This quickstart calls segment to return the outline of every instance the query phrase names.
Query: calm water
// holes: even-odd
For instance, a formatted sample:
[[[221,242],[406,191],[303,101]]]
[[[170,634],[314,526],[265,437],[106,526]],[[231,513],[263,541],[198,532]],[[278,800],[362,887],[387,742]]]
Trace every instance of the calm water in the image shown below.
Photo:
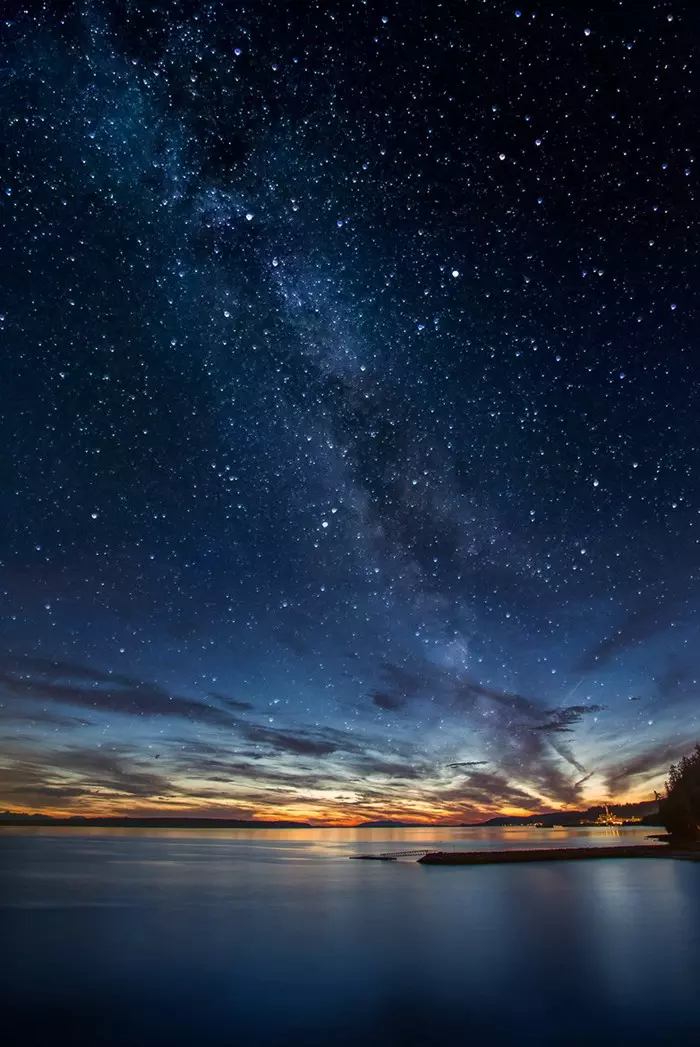
[[[411,863],[350,862],[348,854],[437,844],[459,848],[643,841],[649,830],[396,830],[260,832],[45,830],[0,830],[0,1000],[3,1044],[123,1045],[127,1047],[334,1045],[539,1045],[698,1044],[700,1035],[700,864],[648,860],[485,867],[425,867]]]

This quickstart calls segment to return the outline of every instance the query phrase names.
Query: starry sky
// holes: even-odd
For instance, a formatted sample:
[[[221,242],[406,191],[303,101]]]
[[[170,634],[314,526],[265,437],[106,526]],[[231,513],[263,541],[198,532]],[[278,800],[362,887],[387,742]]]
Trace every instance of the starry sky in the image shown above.
[[[698,738],[700,491],[698,485],[697,125],[699,17],[691,4],[614,2],[513,5],[495,0],[251,0],[12,3],[0,27],[3,135],[0,180],[1,483],[0,808],[61,813],[170,813],[347,823],[381,817],[448,822],[653,796],[668,768]]]

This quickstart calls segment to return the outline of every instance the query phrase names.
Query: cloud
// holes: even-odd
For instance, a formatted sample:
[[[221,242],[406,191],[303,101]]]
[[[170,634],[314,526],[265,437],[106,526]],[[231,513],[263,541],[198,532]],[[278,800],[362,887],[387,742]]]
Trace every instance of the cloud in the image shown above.
[[[376,690],[369,692],[369,696],[376,707],[386,711],[397,711],[406,707],[406,700],[404,697],[385,691]]]
[[[415,684],[412,692],[430,694],[456,717],[456,723],[466,715],[483,740],[480,748],[488,752],[489,760],[457,761],[447,765],[450,769],[467,772],[469,795],[475,801],[486,800],[489,787],[504,802],[533,803],[538,802],[578,804],[589,770],[577,757],[568,738],[573,741],[575,727],[587,716],[602,712],[603,706],[591,703],[554,708],[515,690],[504,690],[427,663],[423,670],[411,670],[410,680]],[[479,772],[484,776],[475,780],[472,773],[489,764],[499,770],[491,772]],[[482,788],[478,793],[475,782]]]
[[[393,744],[389,753],[385,740],[376,736],[357,737],[349,733],[328,728],[319,730],[274,728],[263,724],[254,724],[238,719],[235,732],[246,741],[261,746],[259,750],[241,750],[199,742],[191,745],[183,738],[170,748],[167,763],[176,775],[222,782],[280,784],[295,788],[336,789],[347,787],[365,795],[368,781],[373,777],[389,779],[382,784],[383,795],[388,796],[392,789],[391,781],[425,781],[435,775],[435,765],[411,745]]]
[[[602,711],[600,706],[589,704],[552,709],[533,699],[516,692],[505,691],[468,679],[455,682],[454,689],[456,707],[472,713],[482,710],[483,729],[488,733],[490,761],[506,772],[508,778],[524,784],[549,800],[564,803],[577,803],[580,797],[576,781],[588,772],[561,735],[573,733],[573,728],[587,714]],[[577,772],[576,780],[566,771],[566,764]]]
[[[4,787],[4,795],[9,802],[30,803],[34,806],[41,806],[52,801],[61,801],[77,799],[85,796],[90,791],[82,786],[59,786],[37,782],[28,784]]]
[[[505,690],[453,672],[426,661],[422,667],[408,671],[400,667],[401,674],[392,671],[390,679],[400,685],[399,690],[386,687],[371,694],[379,696],[379,703],[405,700],[407,695],[429,695],[459,720],[465,717],[483,739],[482,748],[488,751],[489,761],[472,761],[475,766],[489,763],[499,768],[506,781],[515,782],[514,789],[527,789],[553,803],[579,803],[580,789],[588,770],[577,757],[567,737],[573,738],[575,728],[585,717],[603,711],[603,706],[591,703],[554,708],[515,690]],[[469,760],[447,766],[470,771]],[[382,663],[385,680],[390,678],[386,670],[389,663]]]
[[[61,801],[100,797],[109,799],[126,798],[133,800],[162,798],[179,794],[179,789],[163,774],[155,774],[128,749],[85,748],[77,746],[68,746],[26,758],[12,761],[0,769],[0,789],[9,802],[32,803],[40,808],[43,804],[60,805]]]
[[[369,695],[373,705],[385,711],[398,711],[403,709],[408,705],[409,701],[422,693],[430,684],[429,674],[419,672],[384,660],[379,667],[379,672],[382,679],[382,687],[369,691]]]
[[[433,772],[433,767],[424,760],[418,759],[414,762],[410,763],[395,761],[388,758],[365,756],[352,761],[352,770],[367,775],[386,777],[399,780],[423,780]]]
[[[232,724],[231,716],[224,711],[204,703],[175,695],[156,684],[123,674],[106,672],[73,663],[32,657],[7,658],[0,662],[0,688],[16,699],[32,699],[88,708],[92,711],[114,713],[132,716],[157,716],[186,719],[193,722],[224,726]]]
[[[404,667],[386,661],[381,664],[381,670],[387,683],[397,692],[407,699],[418,694],[424,685],[424,678],[419,674]]]
[[[637,778],[649,778],[668,771],[671,764],[687,753],[691,743],[687,741],[661,742],[641,752],[606,767],[603,771],[606,789],[610,795],[622,793],[632,785]]]
[[[250,741],[266,744],[277,751],[298,755],[321,756],[326,756],[337,751],[338,747],[336,743],[319,738],[315,738],[300,734],[294,734],[259,726],[252,726],[247,729],[242,729],[241,733]]]
[[[605,707],[594,704],[563,707],[552,710],[548,710],[544,713],[548,718],[547,722],[530,725],[521,725],[526,729],[550,733],[572,733],[574,726],[580,723],[585,715],[601,713]]]
[[[513,781],[552,802],[577,803],[580,797],[580,787],[575,783],[588,772],[560,735],[569,733],[586,713],[599,711],[599,707],[591,705],[551,709],[534,700],[516,692],[503,691],[472,680],[459,682],[455,689],[457,703],[472,713],[481,708],[489,739],[489,752],[491,759],[508,781]],[[576,771],[576,780],[567,769],[567,765]]]
[[[13,704],[0,708],[0,719],[6,722],[29,723],[35,726],[43,726],[55,728],[70,729],[89,727],[92,722],[87,717],[63,715],[33,704],[31,708],[19,707]]]
[[[312,731],[304,729],[296,730],[275,728],[264,725],[253,724],[236,717],[235,726],[238,734],[250,742],[267,746],[271,751],[302,756],[326,756],[341,751],[361,754],[365,748],[351,738],[349,734],[328,728]]]
[[[217,707],[171,694],[165,689],[122,673],[103,672],[81,665],[39,658],[7,659],[0,663],[0,683],[14,700],[46,701],[132,715],[180,717],[181,722],[228,727],[228,741],[181,737],[159,740],[158,774],[154,773],[153,755],[86,749],[81,757],[76,746],[56,752],[56,767],[69,774],[69,782],[38,776],[35,782],[48,788],[74,788],[76,776],[87,794],[106,789],[113,795],[165,800],[181,794],[174,784],[183,776],[203,783],[192,790],[198,796],[205,782],[226,787],[237,796],[268,792],[268,803],[277,803],[279,788],[297,797],[304,791],[349,789],[358,804],[372,800],[372,778],[378,781],[373,802],[429,804],[452,804],[455,787],[461,803],[499,803],[526,806],[544,802],[575,802],[587,772],[564,740],[586,714],[598,711],[600,706],[582,705],[553,709],[514,691],[506,691],[458,675],[427,662],[417,670],[383,660],[379,667],[385,686],[369,692],[374,706],[393,712],[406,707],[412,699],[429,694],[457,718],[477,713],[480,731],[486,731],[489,760],[456,761],[449,766],[428,758],[413,741],[365,732],[250,721],[251,704],[217,691],[207,696]],[[460,773],[461,783],[444,790],[443,766]],[[499,770],[483,770],[490,763]]]
[[[638,599],[635,607],[612,632],[601,640],[583,655],[575,667],[577,671],[586,673],[607,666],[617,654],[631,647],[651,639],[654,635],[668,627],[672,619],[676,601],[660,594],[648,593]]]
[[[466,803],[474,807],[489,810],[498,810],[505,806],[514,806],[528,811],[541,806],[540,798],[522,787],[512,784],[506,775],[496,772],[471,771],[466,781],[441,792],[442,799],[451,803]]]
[[[466,761],[464,762],[455,762],[445,765],[449,768],[463,769],[470,769],[481,766],[486,766],[489,761]]]
[[[508,713],[515,713],[537,717],[541,717],[543,712],[542,707],[535,701],[515,692],[508,692],[486,686],[472,679],[462,678],[454,682],[454,695],[458,704],[468,709],[473,709],[481,699],[485,699],[496,704]]]
[[[143,770],[142,761],[127,750],[107,751],[100,749],[87,749],[71,747],[55,753],[56,766],[75,774],[81,775],[86,788],[105,790],[133,797],[145,798],[171,794],[178,791],[163,774],[156,774],[149,770]]]
[[[670,663],[664,671],[655,676],[654,681],[657,693],[660,698],[669,701],[678,700],[691,695],[694,699],[697,695],[697,675],[684,663],[675,661]]]
[[[212,752],[197,751],[188,748],[167,754],[166,765],[174,776],[210,782],[233,783],[244,786],[252,782],[259,784],[270,783],[319,788],[337,785],[338,776],[334,769],[322,765],[320,770],[312,769],[297,761],[288,761],[283,764],[280,759],[281,751],[264,754],[241,753],[212,747]],[[201,795],[201,787],[196,787],[197,795]]]
[[[232,698],[226,695],[216,692],[209,692],[209,696],[215,700],[229,708],[239,711],[252,711],[255,707],[252,703]]]

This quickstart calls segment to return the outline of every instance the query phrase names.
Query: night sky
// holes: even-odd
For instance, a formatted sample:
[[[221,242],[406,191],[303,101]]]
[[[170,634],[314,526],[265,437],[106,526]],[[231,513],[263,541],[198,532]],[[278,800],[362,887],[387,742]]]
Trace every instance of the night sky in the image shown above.
[[[59,813],[173,813],[346,822],[381,817],[451,821],[653,796],[672,762],[698,738],[700,493],[697,272],[699,20],[691,4],[618,2],[516,6],[491,0],[341,0],[57,3],[3,4],[0,194],[1,323],[0,808]]]

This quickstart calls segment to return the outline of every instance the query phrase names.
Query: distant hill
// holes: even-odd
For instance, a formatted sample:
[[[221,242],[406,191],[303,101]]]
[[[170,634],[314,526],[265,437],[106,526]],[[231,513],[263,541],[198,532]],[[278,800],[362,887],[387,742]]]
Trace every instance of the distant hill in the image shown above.
[[[277,820],[270,821],[188,817],[135,817],[123,816],[87,817],[83,816],[55,817],[43,814],[5,812],[0,812],[0,825],[32,825],[117,828],[270,829],[294,829],[319,827],[306,822]],[[576,826],[594,823],[606,810],[601,804],[582,811],[564,811],[523,816],[497,816],[480,823],[466,823],[437,826],[442,828],[457,827],[497,827],[539,824],[546,827],[561,826]],[[652,826],[660,825],[657,801],[645,801],[637,804],[610,804],[607,809],[615,817]],[[435,823],[420,823],[389,819],[379,819],[358,824],[353,828],[436,828]]]
[[[470,823],[468,827],[496,827],[537,824],[547,827],[559,826],[568,827],[594,823],[601,816],[605,815],[605,807],[601,804],[582,811],[562,811],[546,814],[534,814],[526,816],[497,816],[481,823]],[[630,804],[608,804],[608,811],[615,817],[648,825],[660,825],[658,818],[658,804],[656,800]]]
[[[205,828],[218,829],[227,828],[266,829],[281,828],[285,829],[302,828],[311,828],[310,823],[291,821],[265,821],[187,817],[93,817],[73,816],[59,818],[41,814],[15,813],[8,811],[0,813],[0,825],[35,825],[87,827],[136,828]]]

